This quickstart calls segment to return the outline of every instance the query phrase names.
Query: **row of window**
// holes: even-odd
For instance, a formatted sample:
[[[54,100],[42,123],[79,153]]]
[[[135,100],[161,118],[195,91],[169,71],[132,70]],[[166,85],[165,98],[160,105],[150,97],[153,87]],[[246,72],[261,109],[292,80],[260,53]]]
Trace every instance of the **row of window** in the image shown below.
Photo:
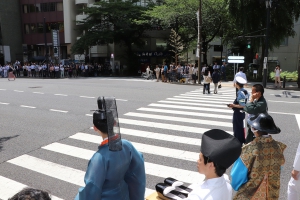
[[[22,7],[23,13],[27,13],[44,12],[50,12],[59,11],[63,11],[63,3],[61,2],[50,2],[46,3],[42,3],[30,4],[26,4],[22,5]]]
[[[44,33],[44,24],[42,23],[33,23],[29,24],[24,24],[24,33],[27,34],[40,33]],[[57,23],[46,23],[46,33],[50,33],[52,29],[58,29],[60,33],[64,31],[64,24],[63,22],[59,22]]]

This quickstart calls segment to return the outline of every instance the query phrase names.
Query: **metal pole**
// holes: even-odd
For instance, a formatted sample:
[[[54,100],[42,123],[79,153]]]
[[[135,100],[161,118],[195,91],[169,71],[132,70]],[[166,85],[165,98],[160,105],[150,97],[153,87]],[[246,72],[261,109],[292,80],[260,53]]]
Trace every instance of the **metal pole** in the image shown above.
[[[267,14],[267,26],[266,31],[265,48],[265,57],[269,58],[268,57],[269,40],[269,34],[270,18],[270,1],[266,0]],[[265,67],[264,65],[263,74],[263,86],[266,87],[267,83],[267,68],[268,64],[267,62]]]
[[[221,60],[220,67],[221,67],[223,62],[222,59],[223,48],[222,43],[222,37],[220,37],[221,41]]]
[[[199,40],[198,49],[199,54],[198,61],[198,84],[201,84],[201,57],[202,53],[201,50],[202,43],[201,38],[201,34],[202,18],[202,0],[199,0],[199,12],[198,29],[198,42]]]
[[[44,19],[44,23],[43,21],[44,25],[43,23],[44,27],[44,37],[45,47],[46,53],[45,57],[46,61],[46,67],[47,67],[46,71],[48,71],[48,49],[47,42],[46,29],[45,16]]]

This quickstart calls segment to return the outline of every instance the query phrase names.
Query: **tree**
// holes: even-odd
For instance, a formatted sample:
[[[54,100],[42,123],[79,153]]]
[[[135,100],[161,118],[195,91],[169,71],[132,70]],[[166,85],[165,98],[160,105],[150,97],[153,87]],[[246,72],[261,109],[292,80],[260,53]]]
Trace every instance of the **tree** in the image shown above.
[[[266,30],[267,24],[267,12],[265,2],[265,0],[226,0],[228,4],[229,10],[230,15],[231,15],[236,28],[240,30],[242,35],[264,35]],[[270,12],[269,50],[279,46],[282,40],[290,36],[295,36],[295,31],[293,30],[294,22],[298,20],[300,12],[299,8],[300,4],[299,0],[291,0],[285,1],[273,0],[272,6]],[[255,37],[257,38],[252,38],[251,43],[252,48],[257,48],[262,47],[262,58],[264,57],[265,53],[265,37]],[[261,72],[263,64],[263,58],[261,59],[259,72]]]
[[[109,2],[105,0],[99,0],[101,1],[95,2],[94,6],[84,8],[83,12],[89,16],[82,21],[76,23],[80,23],[79,29],[85,32],[85,34],[81,36],[81,38],[75,42],[71,49],[72,53],[81,53],[85,50],[92,46],[102,44],[115,43],[120,45],[124,45],[127,49],[128,66],[129,68],[133,66],[134,58],[134,53],[132,49],[132,45],[141,46],[144,44],[143,37],[146,37],[145,31],[151,27],[147,24],[137,24],[136,21],[145,19],[145,16],[141,16],[143,11],[147,10],[147,7],[137,6],[134,0],[126,1],[119,1]],[[131,68],[132,70],[136,69]]]
[[[177,34],[175,30],[171,29],[170,37],[169,40],[169,44],[171,47],[170,51],[174,53],[175,64],[177,67],[177,64],[184,48],[182,42],[181,37]]]
[[[184,46],[189,46],[190,43],[198,39],[198,24],[197,20],[196,15],[199,5],[199,0],[187,0],[183,1],[173,0],[164,0],[161,5],[157,5],[146,11],[145,12],[145,16],[150,17],[152,22],[156,21],[161,24],[164,28],[168,28],[173,29],[179,34],[182,40]],[[207,52],[209,47],[209,43],[217,36],[220,34],[219,32],[223,25],[224,26],[227,21],[228,14],[227,7],[224,0],[206,0],[202,2],[202,27],[201,31],[202,41],[202,52],[204,52],[204,63],[207,63]]]

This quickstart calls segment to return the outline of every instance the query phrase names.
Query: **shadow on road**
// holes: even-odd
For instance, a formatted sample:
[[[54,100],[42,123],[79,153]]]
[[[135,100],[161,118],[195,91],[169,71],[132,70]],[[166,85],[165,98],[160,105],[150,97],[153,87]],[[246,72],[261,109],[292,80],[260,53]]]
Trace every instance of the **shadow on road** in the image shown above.
[[[2,144],[7,141],[14,138],[18,137],[20,135],[17,135],[9,137],[4,137],[0,138],[0,152],[1,152],[3,147]]]

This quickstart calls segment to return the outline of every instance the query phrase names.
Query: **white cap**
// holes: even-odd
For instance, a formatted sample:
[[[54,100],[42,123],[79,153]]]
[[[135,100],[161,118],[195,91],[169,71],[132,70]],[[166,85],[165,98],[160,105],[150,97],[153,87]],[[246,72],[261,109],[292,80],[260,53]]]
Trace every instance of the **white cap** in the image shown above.
[[[240,76],[237,76],[236,78],[236,82],[237,82],[241,84],[246,84],[247,82],[247,80]]]

